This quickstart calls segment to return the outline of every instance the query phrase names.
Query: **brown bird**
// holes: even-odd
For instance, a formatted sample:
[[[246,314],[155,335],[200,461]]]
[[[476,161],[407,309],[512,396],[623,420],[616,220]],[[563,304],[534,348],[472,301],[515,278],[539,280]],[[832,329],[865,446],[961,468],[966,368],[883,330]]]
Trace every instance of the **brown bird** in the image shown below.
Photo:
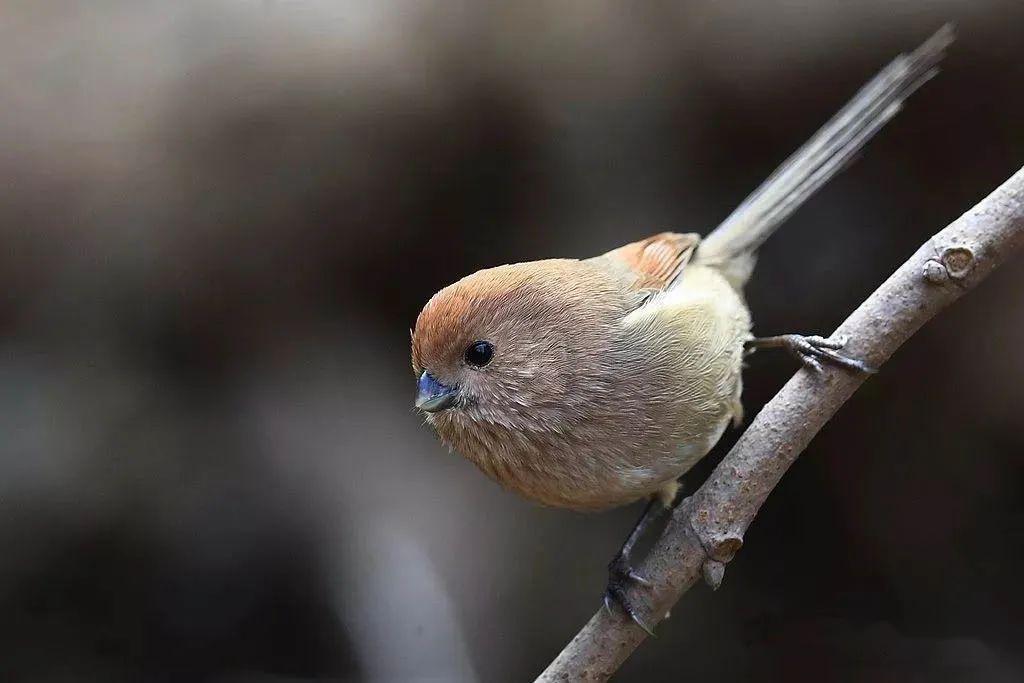
[[[756,339],[751,336],[751,317],[741,292],[753,269],[756,249],[804,202],[848,163],[857,151],[898,112],[904,99],[931,76],[953,34],[947,26],[909,56],[897,57],[703,241],[697,234],[662,233],[587,260],[555,259],[500,266],[472,274],[434,294],[418,316],[412,340],[412,365],[419,379],[416,404],[443,441],[505,487],[542,504],[579,510],[599,510],[650,498],[646,511],[611,564],[605,602],[615,600],[643,627],[624,591],[630,581],[644,582],[629,564],[630,551],[646,525],[676,498],[679,478],[711,450],[729,424],[741,421],[742,364],[746,350],[766,346],[787,347],[814,371],[825,361],[856,371],[870,371],[861,363],[838,354],[843,341],[793,335]]]

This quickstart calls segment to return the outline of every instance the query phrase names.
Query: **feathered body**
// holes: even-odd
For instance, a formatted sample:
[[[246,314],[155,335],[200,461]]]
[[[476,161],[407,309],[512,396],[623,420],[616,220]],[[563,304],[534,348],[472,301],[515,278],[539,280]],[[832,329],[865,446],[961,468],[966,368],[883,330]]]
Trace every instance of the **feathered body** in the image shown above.
[[[665,233],[589,260],[558,259],[503,266],[477,272],[442,290],[426,305],[416,324],[413,352],[416,373],[427,370],[442,383],[461,387],[460,405],[426,417],[443,441],[505,487],[544,504],[586,510],[622,505],[656,493],[673,496],[676,479],[709,451],[730,421],[739,418],[743,343],[749,337],[750,317],[740,295],[717,269],[689,261],[698,240],[696,236]],[[479,338],[494,344],[494,359],[485,368],[475,369],[463,362],[462,350]]]

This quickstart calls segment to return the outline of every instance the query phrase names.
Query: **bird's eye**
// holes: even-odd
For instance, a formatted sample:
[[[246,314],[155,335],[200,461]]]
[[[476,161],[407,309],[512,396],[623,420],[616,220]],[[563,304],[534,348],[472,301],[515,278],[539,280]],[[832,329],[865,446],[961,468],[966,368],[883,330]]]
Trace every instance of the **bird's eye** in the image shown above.
[[[489,363],[493,357],[494,349],[491,343],[484,341],[475,341],[467,349],[465,353],[465,359],[468,364],[479,367],[483,367]]]

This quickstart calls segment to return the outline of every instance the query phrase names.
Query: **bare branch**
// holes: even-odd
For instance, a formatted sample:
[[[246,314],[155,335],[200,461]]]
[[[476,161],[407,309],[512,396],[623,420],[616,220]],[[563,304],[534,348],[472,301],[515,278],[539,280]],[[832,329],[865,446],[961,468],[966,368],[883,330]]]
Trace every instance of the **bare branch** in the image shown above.
[[[743,536],[770,492],[814,436],[864,381],[866,376],[829,368],[819,375],[802,368],[763,409],[702,487],[675,510],[666,529],[640,569],[653,585],[643,593],[654,611],[643,620],[654,625],[702,575],[713,588],[721,582],[725,567],[742,545]],[[849,339],[843,351],[878,368],[923,324],[976,285],[1024,244],[1024,167],[980,203],[930,239],[837,328],[833,336]],[[626,617],[600,609],[537,680],[543,682],[606,681],[648,635]]]

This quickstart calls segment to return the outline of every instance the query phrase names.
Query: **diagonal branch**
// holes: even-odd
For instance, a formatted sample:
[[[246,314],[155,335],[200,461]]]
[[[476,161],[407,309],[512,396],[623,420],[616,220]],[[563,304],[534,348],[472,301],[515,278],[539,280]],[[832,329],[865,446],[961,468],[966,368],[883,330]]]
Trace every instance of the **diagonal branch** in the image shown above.
[[[652,584],[645,594],[653,612],[643,617],[646,623],[655,624],[701,576],[714,588],[720,584],[726,565],[742,545],[743,536],[772,489],[820,429],[865,380],[865,376],[831,368],[818,375],[805,369],[798,371],[761,412],[699,490],[676,508],[663,534],[639,570]],[[878,368],[923,324],[976,285],[1024,244],[1024,167],[973,208],[926,242],[838,327],[834,334],[850,339],[843,351]],[[540,676],[538,682],[606,681],[648,635],[617,611],[613,614],[600,609]]]

